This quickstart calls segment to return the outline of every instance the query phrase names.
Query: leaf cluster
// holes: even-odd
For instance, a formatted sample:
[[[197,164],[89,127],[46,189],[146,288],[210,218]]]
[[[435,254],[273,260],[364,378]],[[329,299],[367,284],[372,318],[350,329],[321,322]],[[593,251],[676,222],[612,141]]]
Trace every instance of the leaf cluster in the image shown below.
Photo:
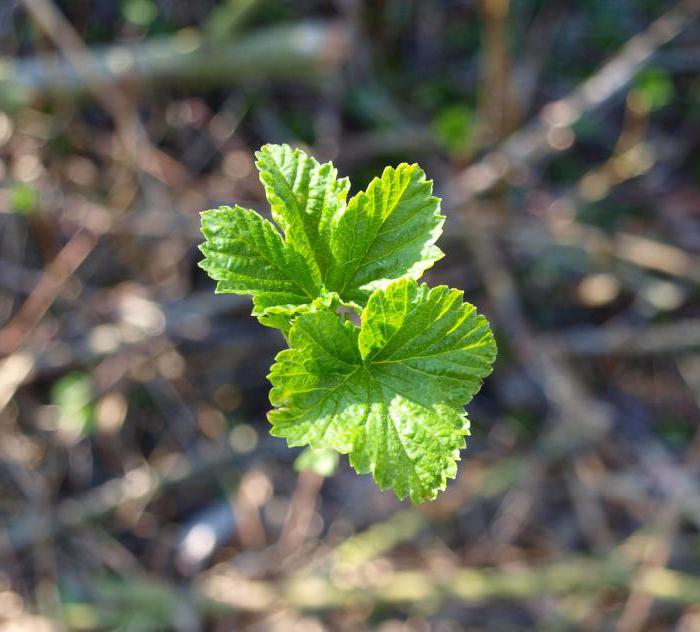
[[[253,314],[264,325],[281,330],[290,347],[278,354],[269,376],[273,409],[269,414],[272,435],[285,438],[290,446],[309,446],[314,450],[333,450],[349,456],[350,463],[358,473],[371,473],[381,489],[392,488],[400,499],[410,497],[414,503],[434,498],[456,474],[456,463],[470,428],[464,409],[490,371],[497,351],[487,320],[463,299],[462,292],[441,285],[432,289],[416,280],[444,254],[435,246],[444,222],[439,199],[432,195],[432,184],[416,164],[389,167],[366,188],[349,199],[350,180],[339,177],[332,163],[320,163],[302,151],[285,145],[264,145],[256,155],[260,178],[271,208],[272,223],[253,210],[225,206],[202,213],[202,266],[217,283],[216,292],[253,295]],[[348,313],[359,316],[359,326],[347,317]]]

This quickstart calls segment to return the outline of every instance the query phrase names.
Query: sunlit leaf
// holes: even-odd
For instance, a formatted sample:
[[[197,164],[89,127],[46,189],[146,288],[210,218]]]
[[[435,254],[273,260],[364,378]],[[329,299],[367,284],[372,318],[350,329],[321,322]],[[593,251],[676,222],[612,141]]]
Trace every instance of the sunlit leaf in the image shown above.
[[[303,315],[296,319],[289,334],[290,349],[280,352],[269,376],[273,388],[269,397],[276,408],[269,414],[273,435],[286,438],[290,445],[309,445],[316,449],[329,447],[349,455],[351,465],[360,473],[371,472],[380,489],[392,488],[400,499],[409,496],[414,503],[433,498],[456,473],[456,462],[470,428],[463,407],[480,388],[481,380],[490,373],[497,348],[487,322],[471,305],[462,302],[462,293],[442,286],[431,289],[410,279],[402,279],[372,293],[359,328],[327,312]]]

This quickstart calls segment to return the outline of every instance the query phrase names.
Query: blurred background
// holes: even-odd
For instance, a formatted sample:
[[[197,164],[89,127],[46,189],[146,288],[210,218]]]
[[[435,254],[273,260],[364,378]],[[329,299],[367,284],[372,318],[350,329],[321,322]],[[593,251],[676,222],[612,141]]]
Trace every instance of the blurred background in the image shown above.
[[[563,630],[700,631],[700,47],[700,1],[380,0],[248,0],[2,0],[0,15],[0,630],[351,631]],[[317,471],[295,471],[298,451],[267,435],[267,370],[284,340],[249,316],[248,297],[213,294],[213,284],[198,267],[198,211],[233,202],[268,213],[252,152],[268,141],[301,145],[352,178],[354,194],[387,164],[418,161],[435,181],[448,221],[439,245],[447,253],[426,278],[461,288],[493,324],[501,350],[494,373],[469,408],[473,432],[457,478],[434,503],[414,507],[353,473],[345,460],[317,464]]]

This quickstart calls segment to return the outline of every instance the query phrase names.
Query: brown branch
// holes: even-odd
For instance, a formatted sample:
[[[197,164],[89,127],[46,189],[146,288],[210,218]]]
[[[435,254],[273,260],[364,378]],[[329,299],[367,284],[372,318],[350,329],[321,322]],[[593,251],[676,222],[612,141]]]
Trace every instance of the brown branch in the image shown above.
[[[547,104],[534,119],[509,137],[479,162],[467,168],[455,179],[452,194],[455,201],[465,201],[494,187],[509,173],[558,150],[549,142],[551,131],[557,129],[568,129],[587,112],[601,106],[626,87],[634,77],[648,62],[658,49],[676,37],[696,19],[700,8],[699,0],[683,0],[669,11],[652,23],[646,30],[631,38],[616,55],[566,97]]]
[[[9,323],[0,330],[0,355],[9,355],[18,349],[26,340],[29,335],[53,303],[68,280],[91,252],[99,241],[97,236],[82,229],[77,232],[61,250],[54,260],[47,265],[39,281],[36,286]]]
[[[700,348],[700,320],[688,319],[665,324],[657,324],[645,326],[615,325],[608,325],[601,327],[579,327],[540,335],[539,340],[555,346],[565,352],[576,356],[594,358],[614,355],[618,356],[635,355],[649,355],[691,352]]]
[[[91,93],[105,106],[112,106],[111,97],[119,93],[116,104],[126,106],[128,99],[125,88],[135,87],[146,90],[171,85],[194,85],[200,87],[215,87],[273,78],[293,78],[301,81],[317,83],[340,65],[349,54],[350,40],[345,28],[339,22],[311,21],[271,26],[236,37],[235,41],[219,44],[210,44],[195,30],[184,30],[174,35],[155,37],[145,42],[115,46],[75,47],[75,37],[70,36],[70,44],[63,43],[72,52],[67,63],[59,57],[43,56],[39,59],[4,60],[1,82],[0,104],[11,106],[23,105],[37,98],[59,96],[79,98]],[[46,0],[25,0],[26,2],[43,4]],[[44,21],[47,28],[53,27],[53,21]]]
[[[119,139],[130,161],[144,171],[170,185],[174,185],[185,176],[183,168],[176,162],[152,145],[142,125],[136,109],[124,92],[113,82],[104,82],[103,73],[94,65],[92,54],[83,42],[79,35],[51,0],[23,0],[24,5],[42,31],[56,44],[86,87],[112,117],[115,123]]]
[[[434,608],[446,602],[469,603],[500,599],[525,600],[555,595],[593,594],[603,585],[626,589],[635,578],[635,564],[617,555],[601,559],[570,557],[554,562],[537,564],[524,568],[472,568],[458,567],[447,572],[433,572],[423,569],[386,570],[381,573],[371,572],[352,582],[336,582],[333,578],[312,574],[302,574],[277,583],[247,579],[235,570],[232,565],[221,565],[202,575],[194,587],[210,608],[223,608],[245,612],[268,612],[272,609],[286,607],[313,611],[346,608],[353,604],[383,604],[396,606],[410,604],[412,608],[424,605]],[[695,579],[690,574],[662,569],[650,569],[640,577],[646,589],[663,601],[692,605],[700,598],[700,590]]]

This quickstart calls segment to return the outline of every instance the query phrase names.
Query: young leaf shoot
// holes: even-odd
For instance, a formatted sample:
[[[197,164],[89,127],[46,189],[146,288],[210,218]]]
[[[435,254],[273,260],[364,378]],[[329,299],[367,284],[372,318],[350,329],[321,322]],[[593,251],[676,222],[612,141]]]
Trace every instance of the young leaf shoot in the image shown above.
[[[270,373],[272,410],[269,414],[272,435],[285,438],[289,445],[348,454],[350,464],[359,473],[371,473],[380,489],[392,488],[400,499],[408,497],[415,503],[433,499],[453,476],[470,426],[463,408],[479,389],[496,356],[496,344],[486,319],[464,300],[460,290],[418,284],[417,279],[443,255],[435,245],[443,226],[439,199],[432,195],[432,184],[417,165],[390,166],[363,191],[346,201],[350,184],[346,178],[340,179],[331,163],[320,164],[300,150],[283,145],[265,145],[257,154],[257,163],[275,224],[242,207],[222,207],[202,213],[204,268],[217,283],[216,292],[253,295],[253,314],[263,324],[281,330],[290,347],[279,353]],[[349,309],[361,318],[358,326],[343,316]]]

